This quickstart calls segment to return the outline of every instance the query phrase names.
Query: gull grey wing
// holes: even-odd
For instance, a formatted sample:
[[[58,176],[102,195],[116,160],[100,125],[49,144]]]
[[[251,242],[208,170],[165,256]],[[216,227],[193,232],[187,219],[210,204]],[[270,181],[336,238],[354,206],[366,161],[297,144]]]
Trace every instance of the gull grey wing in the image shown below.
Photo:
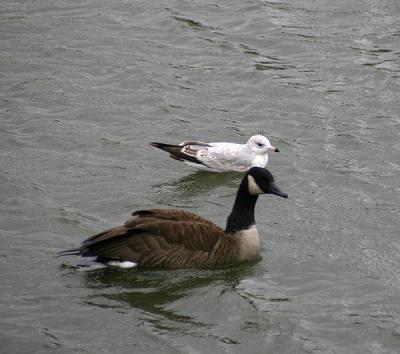
[[[224,144],[216,145],[212,146],[205,151],[200,151],[197,155],[198,160],[208,167],[220,170],[224,170],[228,171],[233,170],[243,171],[247,169],[251,163],[251,156],[243,150],[239,149],[235,146],[237,144]]]
[[[154,142],[150,143],[153,146],[163,150],[169,152],[170,156],[171,157],[177,160],[183,161],[187,161],[198,164],[202,164],[202,162],[197,159],[197,154],[198,150],[203,148],[207,149],[209,145],[205,143],[188,141],[190,142],[184,142],[179,145],[166,144]]]

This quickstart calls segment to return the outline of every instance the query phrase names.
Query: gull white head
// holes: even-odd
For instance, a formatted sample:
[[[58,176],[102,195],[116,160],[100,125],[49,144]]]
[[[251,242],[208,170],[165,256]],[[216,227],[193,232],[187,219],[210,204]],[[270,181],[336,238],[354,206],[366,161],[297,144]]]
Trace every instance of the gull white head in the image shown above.
[[[255,135],[251,137],[250,138],[246,144],[247,144],[253,153],[262,155],[267,153],[269,151],[279,152],[279,149],[271,145],[269,139],[261,135]]]

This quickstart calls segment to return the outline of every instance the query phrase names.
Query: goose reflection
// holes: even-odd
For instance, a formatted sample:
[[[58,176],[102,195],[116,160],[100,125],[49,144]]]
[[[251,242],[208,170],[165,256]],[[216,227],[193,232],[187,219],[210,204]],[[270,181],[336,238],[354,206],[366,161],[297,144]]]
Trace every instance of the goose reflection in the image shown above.
[[[153,323],[154,326],[165,325],[164,320],[200,326],[206,326],[206,324],[196,321],[189,314],[179,314],[171,308],[175,302],[183,298],[200,293],[205,288],[221,287],[220,295],[228,291],[236,291],[235,288],[242,279],[254,277],[257,272],[263,272],[262,266],[257,266],[258,260],[244,263],[237,267],[215,270],[191,270],[164,271],[160,270],[138,271],[115,269],[108,267],[86,272],[84,276],[84,283],[89,288],[97,290],[95,295],[89,296],[85,302],[101,307],[119,307],[123,304],[136,308],[147,314],[162,316],[157,318],[157,323]]]

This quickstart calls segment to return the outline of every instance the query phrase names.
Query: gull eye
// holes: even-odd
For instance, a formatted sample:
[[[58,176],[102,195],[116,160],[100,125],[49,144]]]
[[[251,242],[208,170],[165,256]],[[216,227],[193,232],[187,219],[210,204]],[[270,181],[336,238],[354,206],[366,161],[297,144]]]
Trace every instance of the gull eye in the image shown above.
[[[261,143],[256,143],[258,147],[262,147],[265,145]]]

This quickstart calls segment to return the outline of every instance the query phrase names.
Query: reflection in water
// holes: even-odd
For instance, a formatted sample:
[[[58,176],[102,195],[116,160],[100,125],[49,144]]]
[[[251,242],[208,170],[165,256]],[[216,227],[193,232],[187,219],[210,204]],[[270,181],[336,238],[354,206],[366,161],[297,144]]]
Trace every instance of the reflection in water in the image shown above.
[[[230,187],[236,190],[239,186],[239,185],[244,173],[234,172],[216,173],[204,171],[197,171],[178,179],[164,183],[153,185],[153,192],[157,197],[157,201],[167,205],[171,205],[175,206],[186,201],[190,202],[192,197],[199,194],[206,193],[222,185]]]
[[[161,326],[165,327],[165,321],[172,321],[174,327],[179,323],[204,327],[208,325],[195,320],[188,314],[179,314],[171,308],[176,301],[200,292],[202,288],[216,287],[222,285],[221,294],[230,290],[237,292],[235,288],[243,278],[255,277],[258,261],[244,263],[238,267],[213,270],[197,270],[193,269],[183,270],[149,270],[145,271],[139,270],[124,270],[107,267],[85,273],[85,284],[88,288],[97,289],[96,294],[85,301],[90,304],[101,307],[119,307],[123,303],[140,310],[144,313],[156,315],[156,319],[147,317],[146,321],[151,323],[156,327]]]
[[[0,40],[2,85],[1,90],[0,244],[1,274],[0,310],[1,346],[7,354],[30,352],[191,353],[398,353],[400,346],[399,321],[400,317],[399,162],[400,5],[398,0],[344,1],[168,1],[164,2],[124,1],[32,1],[29,6],[21,6],[22,1],[3,0],[1,24],[7,40]],[[104,269],[80,272],[62,269],[60,278],[56,267],[60,261],[47,259],[81,235],[120,219],[131,208],[180,206],[224,224],[241,178],[240,174],[193,173],[178,180],[190,170],[147,146],[149,141],[190,136],[218,141],[250,136],[261,129],[287,143],[286,152],[273,158],[270,169],[294,195],[287,203],[267,197],[256,206],[258,215],[269,222],[259,221],[268,231],[263,237],[271,273],[251,276],[262,264],[237,270],[150,272]],[[162,335],[162,326],[184,329]],[[235,340],[243,346],[225,345]]]

